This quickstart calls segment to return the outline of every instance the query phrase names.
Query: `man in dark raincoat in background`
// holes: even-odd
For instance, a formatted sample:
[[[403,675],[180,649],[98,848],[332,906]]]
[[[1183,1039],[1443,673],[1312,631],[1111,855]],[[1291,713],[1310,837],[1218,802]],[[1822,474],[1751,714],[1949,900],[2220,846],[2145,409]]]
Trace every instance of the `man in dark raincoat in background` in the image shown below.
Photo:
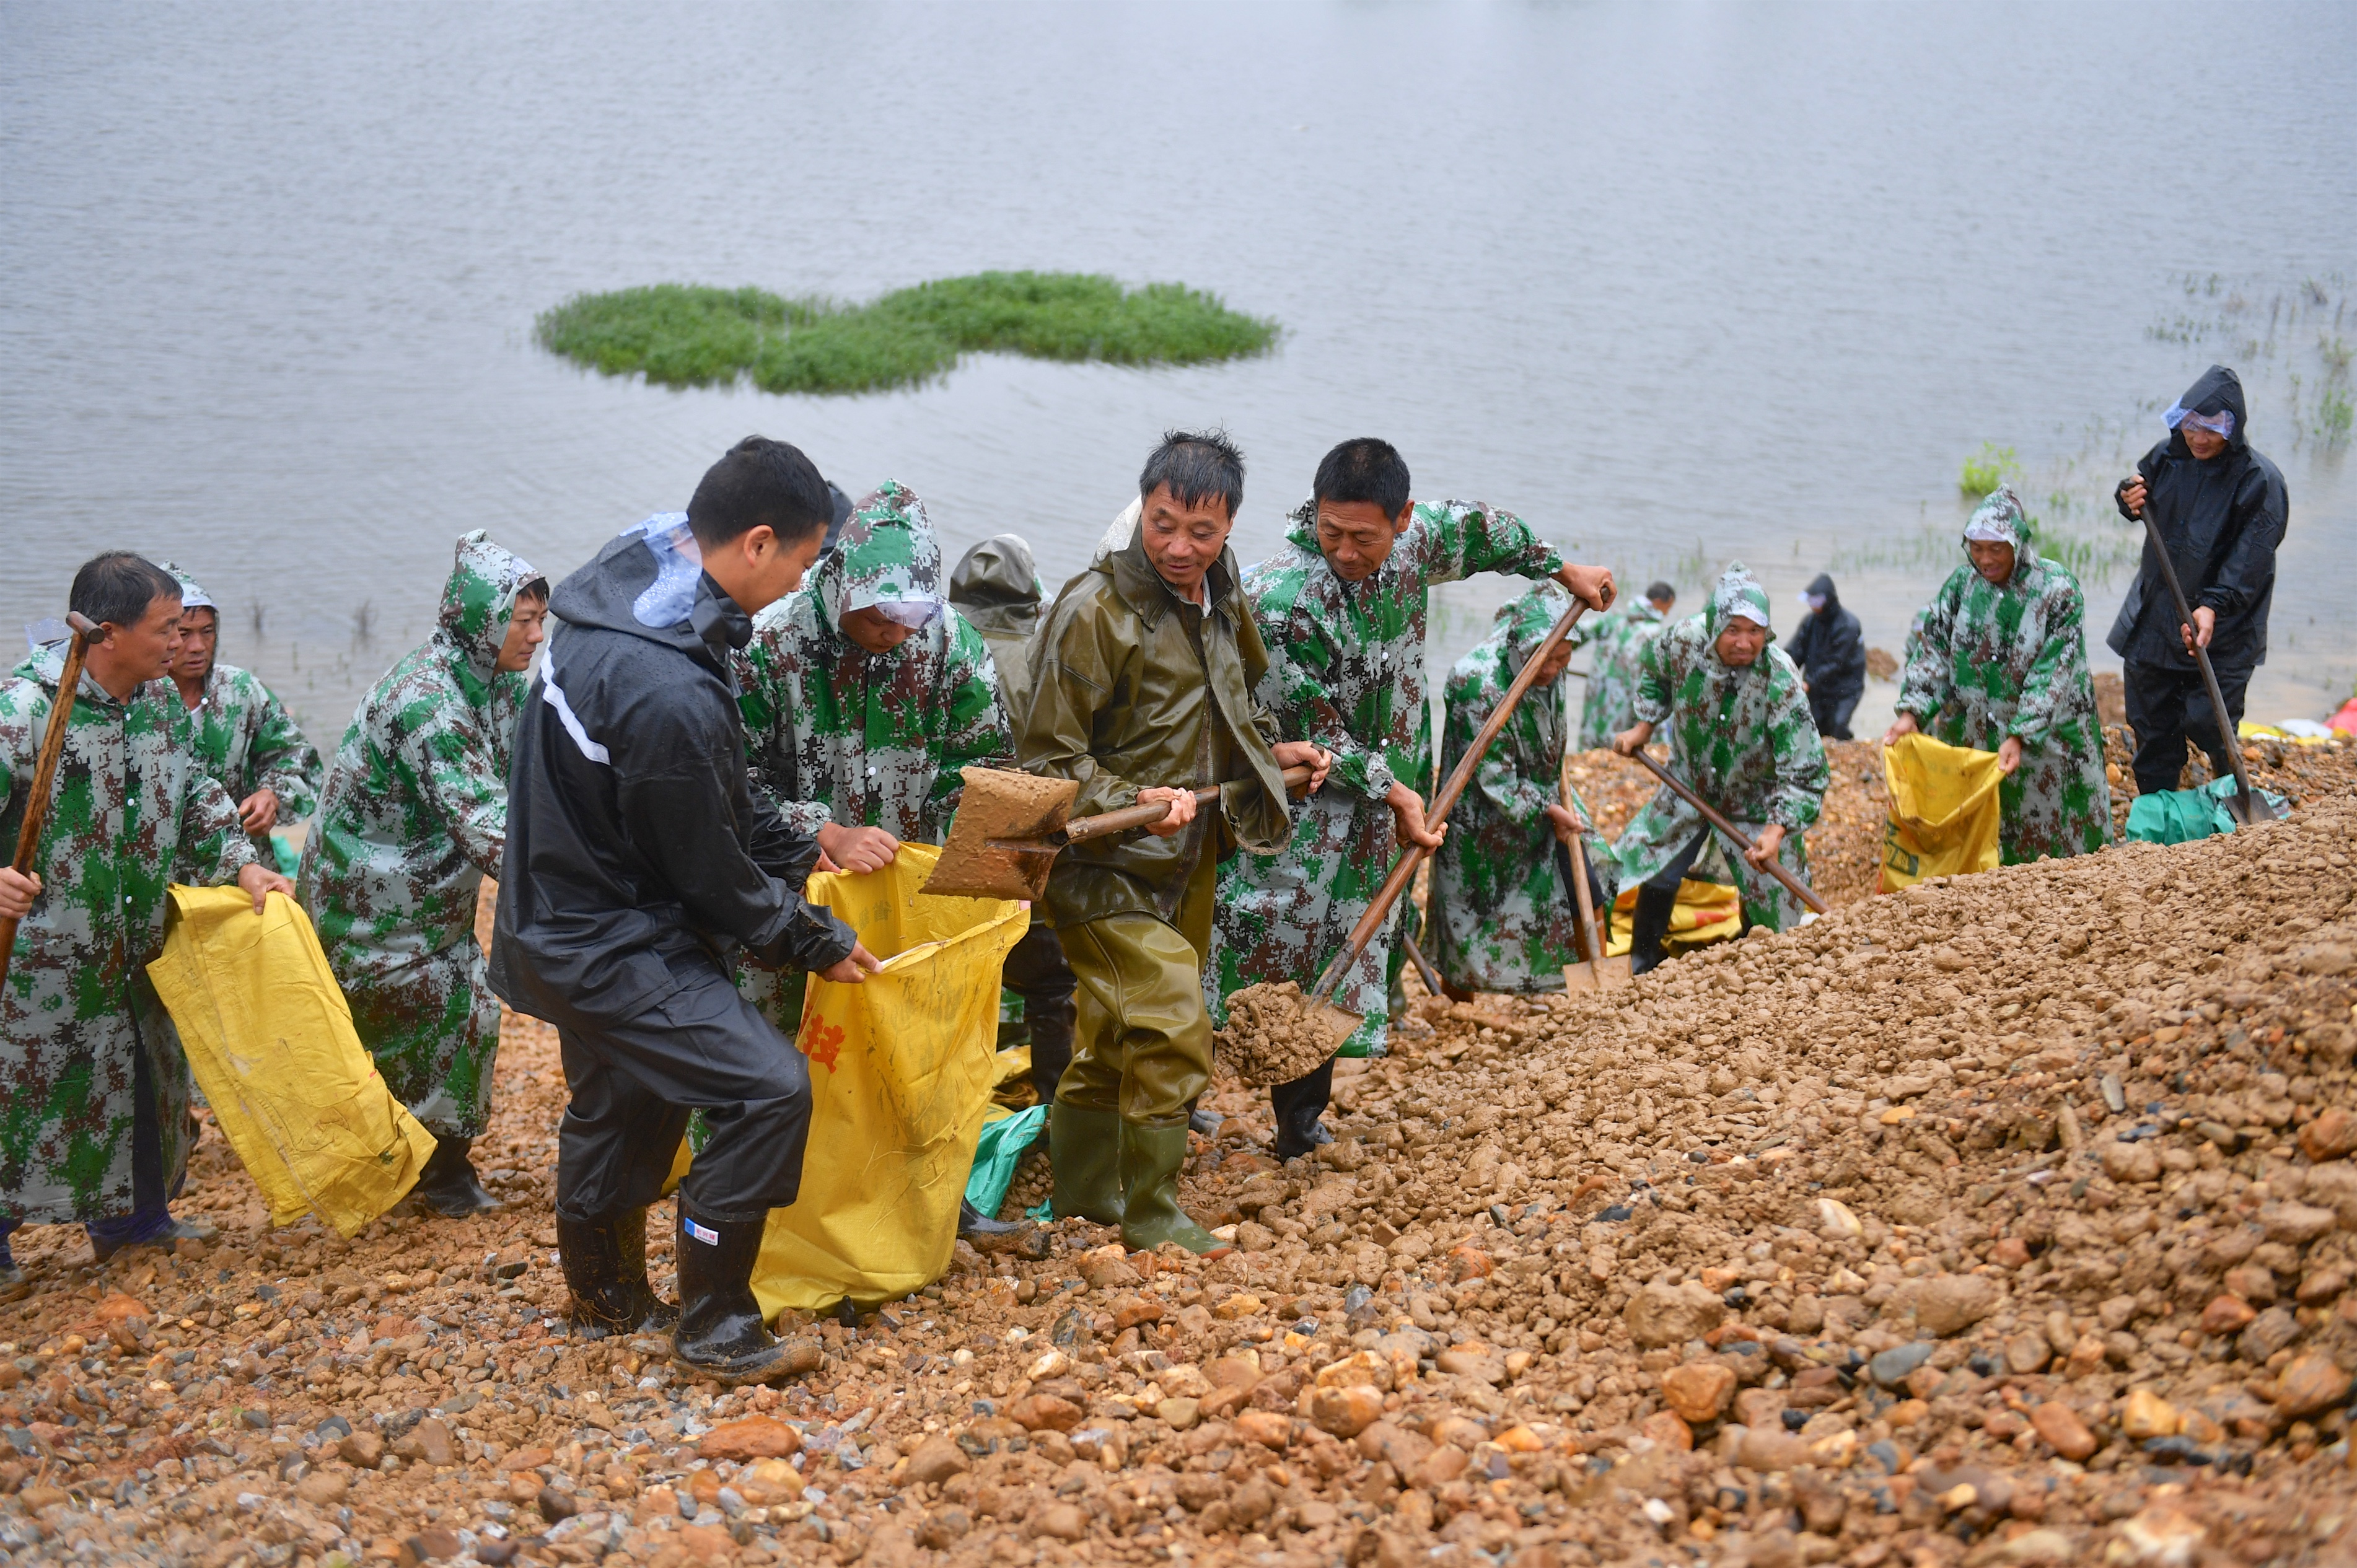
[[[984,541],[968,551],[952,572],[949,596],[952,606],[980,634],[990,650],[1002,708],[1012,729],[1020,733],[1030,696],[1032,644],[1040,621],[1044,595],[1029,544],[1018,536],[1006,532]],[[1040,1104],[1051,1104],[1072,1050],[1076,982],[1055,931],[1044,919],[1034,919],[1004,961],[1004,986],[1022,999],[1030,1055],[1032,1082]]]
[[[749,436],[707,471],[684,514],[662,514],[625,532],[556,587],[551,607],[564,624],[519,723],[490,966],[492,985],[514,1008],[556,1026],[570,1099],[560,1131],[554,1220],[576,1326],[589,1336],[673,1327],[674,1359],[726,1384],[776,1380],[792,1369],[750,1286],[770,1209],[792,1204],[799,1188],[812,1098],[804,1057],[735,986],[736,955],[854,984],[880,966],[840,920],[801,897],[820,849],[751,788],[729,654],[752,639],[751,615],[795,587],[820,549],[830,511],[825,483],[796,447]],[[678,1187],[677,1312],[655,1298],[645,1275],[644,1210],[662,1192],[692,1111],[702,1111],[710,1136]]]
[[[1821,573],[1801,596],[1808,613],[1784,650],[1804,681],[1810,710],[1823,737],[1846,741],[1854,738],[1849,723],[1862,695],[1867,669],[1860,621],[1840,603],[1833,578]]]
[[[1056,859],[1044,901],[1078,981],[1076,1045],[1050,1114],[1055,1213],[1117,1225],[1133,1251],[1173,1240],[1200,1254],[1226,1250],[1178,1203],[1178,1178],[1188,1155],[1189,1105],[1209,1082],[1212,1036],[1201,985],[1211,947],[1215,863],[1240,849],[1274,854],[1289,832],[1282,768],[1300,761],[1322,778],[1326,756],[1307,742],[1276,743],[1275,722],[1252,696],[1269,662],[1227,542],[1243,490],[1243,458],[1223,436],[1171,433],[1149,458],[1137,484],[1142,505],[1135,532],[1064,585],[1040,632],[1018,752],[1027,771],[1079,781],[1073,817],[1168,800],[1170,815],[1144,832],[1076,843]],[[1216,805],[1198,810],[1192,789],[1216,785]]]
[[[2230,772],[2226,746],[2239,742],[2221,734],[2190,645],[2206,648],[2232,724],[2240,725],[2248,682],[2265,659],[2277,551],[2287,526],[2287,492],[2278,467],[2249,446],[2244,394],[2234,371],[2213,364],[2163,416],[2171,434],[2138,460],[2136,474],[2122,481],[2115,494],[2123,516],[2140,521],[2148,507],[2192,612],[2192,628],[2182,627],[2148,540],[2138,576],[2126,596],[2106,641],[2123,658],[2126,718],[2136,737],[2134,770],[2139,794],[2175,789],[2184,768],[2188,738],[2203,747],[2216,777]]]

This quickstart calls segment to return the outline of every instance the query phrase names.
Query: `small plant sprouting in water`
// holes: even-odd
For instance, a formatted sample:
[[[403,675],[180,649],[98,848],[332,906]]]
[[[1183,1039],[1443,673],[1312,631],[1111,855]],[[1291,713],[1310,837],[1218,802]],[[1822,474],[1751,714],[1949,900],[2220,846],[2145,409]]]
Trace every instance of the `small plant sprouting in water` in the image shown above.
[[[351,618],[355,640],[363,644],[371,641],[378,616],[371,600],[363,600],[352,612]]]
[[[252,635],[259,640],[264,633],[265,604],[259,596],[249,598],[247,609]]]
[[[2320,395],[2313,426],[2315,435],[2326,445],[2337,446],[2347,442],[2357,421],[2357,404],[2353,404],[2349,386],[2344,380],[2329,383]]]
[[[1977,499],[1986,496],[2022,471],[2016,452],[2011,446],[2001,447],[1985,440],[1978,454],[1965,460],[1960,472],[1959,488],[1964,494]]]

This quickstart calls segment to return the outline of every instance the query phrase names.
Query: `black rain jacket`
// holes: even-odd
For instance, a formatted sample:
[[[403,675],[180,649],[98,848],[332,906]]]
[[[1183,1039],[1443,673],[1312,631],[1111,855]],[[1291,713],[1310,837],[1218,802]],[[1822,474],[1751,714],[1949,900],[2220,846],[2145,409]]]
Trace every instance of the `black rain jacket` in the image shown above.
[[[1839,700],[1862,693],[1867,668],[1861,626],[1856,615],[1842,607],[1830,575],[1820,574],[1808,586],[1808,594],[1824,596],[1823,607],[1806,616],[1792,639],[1781,646],[1800,669],[1813,696]]]
[[[2248,446],[2244,394],[2234,371],[2213,364],[2179,400],[2181,406],[2201,413],[2233,413],[2235,425],[2225,449],[2208,462],[2196,460],[2177,430],[2138,460],[2137,471],[2146,480],[2148,508],[2191,607],[2210,606],[2217,617],[2209,658],[2221,671],[2246,672],[2265,661],[2277,549],[2287,528],[2287,492],[2279,468]],[[2127,660],[2190,671],[2196,666],[2184,648],[2174,607],[2148,539],[2140,568],[2107,638],[2108,648]]]
[[[748,782],[745,738],[727,655],[750,639],[750,618],[705,575],[689,620],[656,629],[640,624],[631,605],[657,576],[656,556],[639,535],[626,533],[554,588],[550,612],[563,623],[549,646],[518,726],[489,975],[493,990],[516,1011],[583,1031],[635,1017],[684,985],[725,972],[740,948],[768,966],[821,970],[849,955],[856,940],[848,926],[800,896],[819,855],[815,839],[791,829]]]

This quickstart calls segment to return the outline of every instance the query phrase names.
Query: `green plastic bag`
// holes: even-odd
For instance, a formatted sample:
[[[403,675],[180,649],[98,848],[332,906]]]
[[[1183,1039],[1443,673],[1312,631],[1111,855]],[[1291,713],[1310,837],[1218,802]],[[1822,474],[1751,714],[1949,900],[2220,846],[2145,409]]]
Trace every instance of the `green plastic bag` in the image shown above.
[[[1047,1119],[1048,1106],[1037,1103],[1018,1112],[984,1123],[965,1191],[965,1200],[983,1215],[995,1218],[1004,1201],[1019,1158],[1035,1142]]]
[[[2190,842],[2234,832],[2236,822],[2222,802],[2238,793],[2235,780],[2229,775],[2195,789],[2160,792],[2136,797],[2131,805],[2126,831],[2128,839],[2167,845]],[[2255,789],[2280,815],[2288,813],[2290,803],[2286,798],[2268,790]]]

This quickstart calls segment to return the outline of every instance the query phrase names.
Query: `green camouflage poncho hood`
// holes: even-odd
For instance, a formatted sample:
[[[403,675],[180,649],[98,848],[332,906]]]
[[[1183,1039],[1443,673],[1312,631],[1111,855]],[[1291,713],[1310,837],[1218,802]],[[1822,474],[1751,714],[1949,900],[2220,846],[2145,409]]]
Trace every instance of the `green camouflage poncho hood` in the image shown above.
[[[456,544],[453,570],[444,588],[437,618],[437,635],[461,656],[466,671],[486,685],[491,681],[518,598],[534,585],[539,597],[547,595],[546,578],[521,557],[492,542],[485,531],[476,530],[462,535]]]
[[[1505,647],[1512,671],[1518,673],[1571,604],[1568,595],[1550,583],[1528,591],[1500,608],[1494,617],[1491,639]]]
[[[922,500],[906,486],[889,479],[856,503],[836,544],[815,571],[811,589],[823,626],[837,629],[843,614],[865,608],[877,607],[902,625],[920,626],[939,614],[943,604],[941,552]]]
[[[1742,562],[1731,562],[1714,586],[1711,598],[1705,611],[1705,625],[1714,639],[1729,619],[1738,617],[1753,621],[1768,632],[1771,642],[1774,638],[1768,595]]]
[[[2032,526],[2020,499],[2009,487],[2002,485],[1982,501],[1967,521],[1963,535],[1968,559],[1970,543],[1976,542],[2007,543],[2015,550],[2017,575],[2025,564],[2036,562]]]

